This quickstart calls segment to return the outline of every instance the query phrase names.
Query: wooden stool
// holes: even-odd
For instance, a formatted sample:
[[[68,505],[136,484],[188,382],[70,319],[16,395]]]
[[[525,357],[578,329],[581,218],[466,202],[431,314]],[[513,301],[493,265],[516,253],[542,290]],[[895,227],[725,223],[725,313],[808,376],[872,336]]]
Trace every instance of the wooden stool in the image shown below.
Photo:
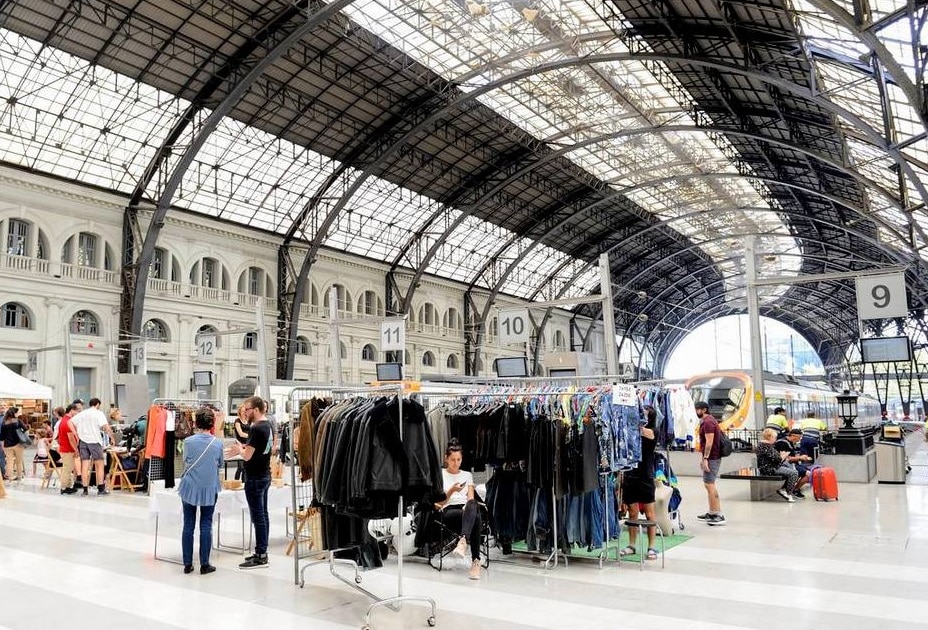
[[[297,526],[292,538],[286,549],[286,555],[290,555],[300,540],[301,535],[305,529],[309,529],[305,536],[305,538],[311,550],[316,543],[313,534],[311,523],[314,517],[318,516],[318,508],[309,507],[298,511],[296,515]]]
[[[627,519],[623,522],[627,528],[637,528],[638,532],[636,541],[637,545],[637,552],[639,556],[639,570],[642,570],[647,552],[647,527],[654,527],[657,535],[660,539],[661,546],[660,550],[661,564],[662,569],[665,568],[664,554],[665,546],[663,530],[657,522],[643,519]]]
[[[44,468],[42,482],[40,487],[43,489],[49,489],[55,487],[53,484],[57,478],[57,485],[60,485],[60,466],[56,464],[54,459],[50,456],[47,461],[42,462]]]

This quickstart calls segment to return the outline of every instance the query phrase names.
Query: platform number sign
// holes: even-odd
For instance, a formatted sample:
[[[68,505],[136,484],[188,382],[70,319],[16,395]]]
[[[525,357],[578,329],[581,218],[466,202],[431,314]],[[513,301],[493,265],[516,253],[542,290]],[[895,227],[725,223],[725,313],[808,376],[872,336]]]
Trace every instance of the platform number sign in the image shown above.
[[[856,292],[858,312],[858,319],[863,320],[906,317],[908,312],[904,273],[894,273],[885,275],[856,278]]]
[[[386,318],[381,324],[380,344],[383,351],[405,351],[405,344],[406,323],[405,318]]]
[[[146,346],[144,342],[133,342],[130,347],[131,359],[131,367],[138,373],[146,373]]]
[[[530,322],[527,308],[518,308],[514,309],[500,309],[498,317],[498,328],[500,344],[528,343],[530,339]]]
[[[197,337],[196,341],[197,355],[198,360],[203,361],[211,361],[215,358],[216,344],[216,335],[202,335]]]

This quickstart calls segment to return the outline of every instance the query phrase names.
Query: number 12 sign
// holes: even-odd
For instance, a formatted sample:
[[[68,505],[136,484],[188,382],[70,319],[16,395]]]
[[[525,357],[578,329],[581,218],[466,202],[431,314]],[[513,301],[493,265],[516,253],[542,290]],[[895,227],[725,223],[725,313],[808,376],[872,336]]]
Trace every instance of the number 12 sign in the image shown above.
[[[405,335],[406,323],[405,318],[399,317],[397,318],[388,318],[381,322],[381,332],[380,336],[381,348],[384,351],[405,351]]]
[[[908,312],[905,278],[903,272],[885,275],[862,277],[856,279],[856,293],[859,320],[866,320],[887,318],[906,317]]]

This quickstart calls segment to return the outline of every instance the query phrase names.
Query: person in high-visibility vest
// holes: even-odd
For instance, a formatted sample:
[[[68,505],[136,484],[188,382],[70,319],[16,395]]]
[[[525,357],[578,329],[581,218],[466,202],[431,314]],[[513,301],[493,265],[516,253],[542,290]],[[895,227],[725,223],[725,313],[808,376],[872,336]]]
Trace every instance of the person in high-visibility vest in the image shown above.
[[[789,427],[788,421],[785,415],[785,409],[781,407],[776,407],[773,414],[772,414],[767,418],[765,428],[770,428],[776,431],[778,438],[785,435]]]
[[[822,432],[827,431],[828,427],[824,420],[815,417],[815,411],[808,411],[806,417],[801,420],[800,425],[802,432],[802,437],[799,446],[800,454],[806,455],[814,460],[821,436]]]

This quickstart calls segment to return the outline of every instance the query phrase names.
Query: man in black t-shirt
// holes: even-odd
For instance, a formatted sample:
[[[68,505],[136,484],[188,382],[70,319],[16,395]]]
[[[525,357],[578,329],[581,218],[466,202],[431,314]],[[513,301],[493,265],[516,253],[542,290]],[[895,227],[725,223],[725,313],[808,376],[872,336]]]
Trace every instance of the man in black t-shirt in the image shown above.
[[[263,399],[257,396],[251,396],[243,402],[240,409],[250,425],[247,443],[243,445],[238,442],[233,443],[226,452],[230,456],[241,455],[244,462],[246,480],[244,486],[245,495],[255,533],[255,553],[238,566],[243,569],[263,568],[268,565],[267,549],[269,534],[269,516],[267,506],[267,500],[271,479],[270,464],[273,441],[270,426],[265,416],[266,405]]]

